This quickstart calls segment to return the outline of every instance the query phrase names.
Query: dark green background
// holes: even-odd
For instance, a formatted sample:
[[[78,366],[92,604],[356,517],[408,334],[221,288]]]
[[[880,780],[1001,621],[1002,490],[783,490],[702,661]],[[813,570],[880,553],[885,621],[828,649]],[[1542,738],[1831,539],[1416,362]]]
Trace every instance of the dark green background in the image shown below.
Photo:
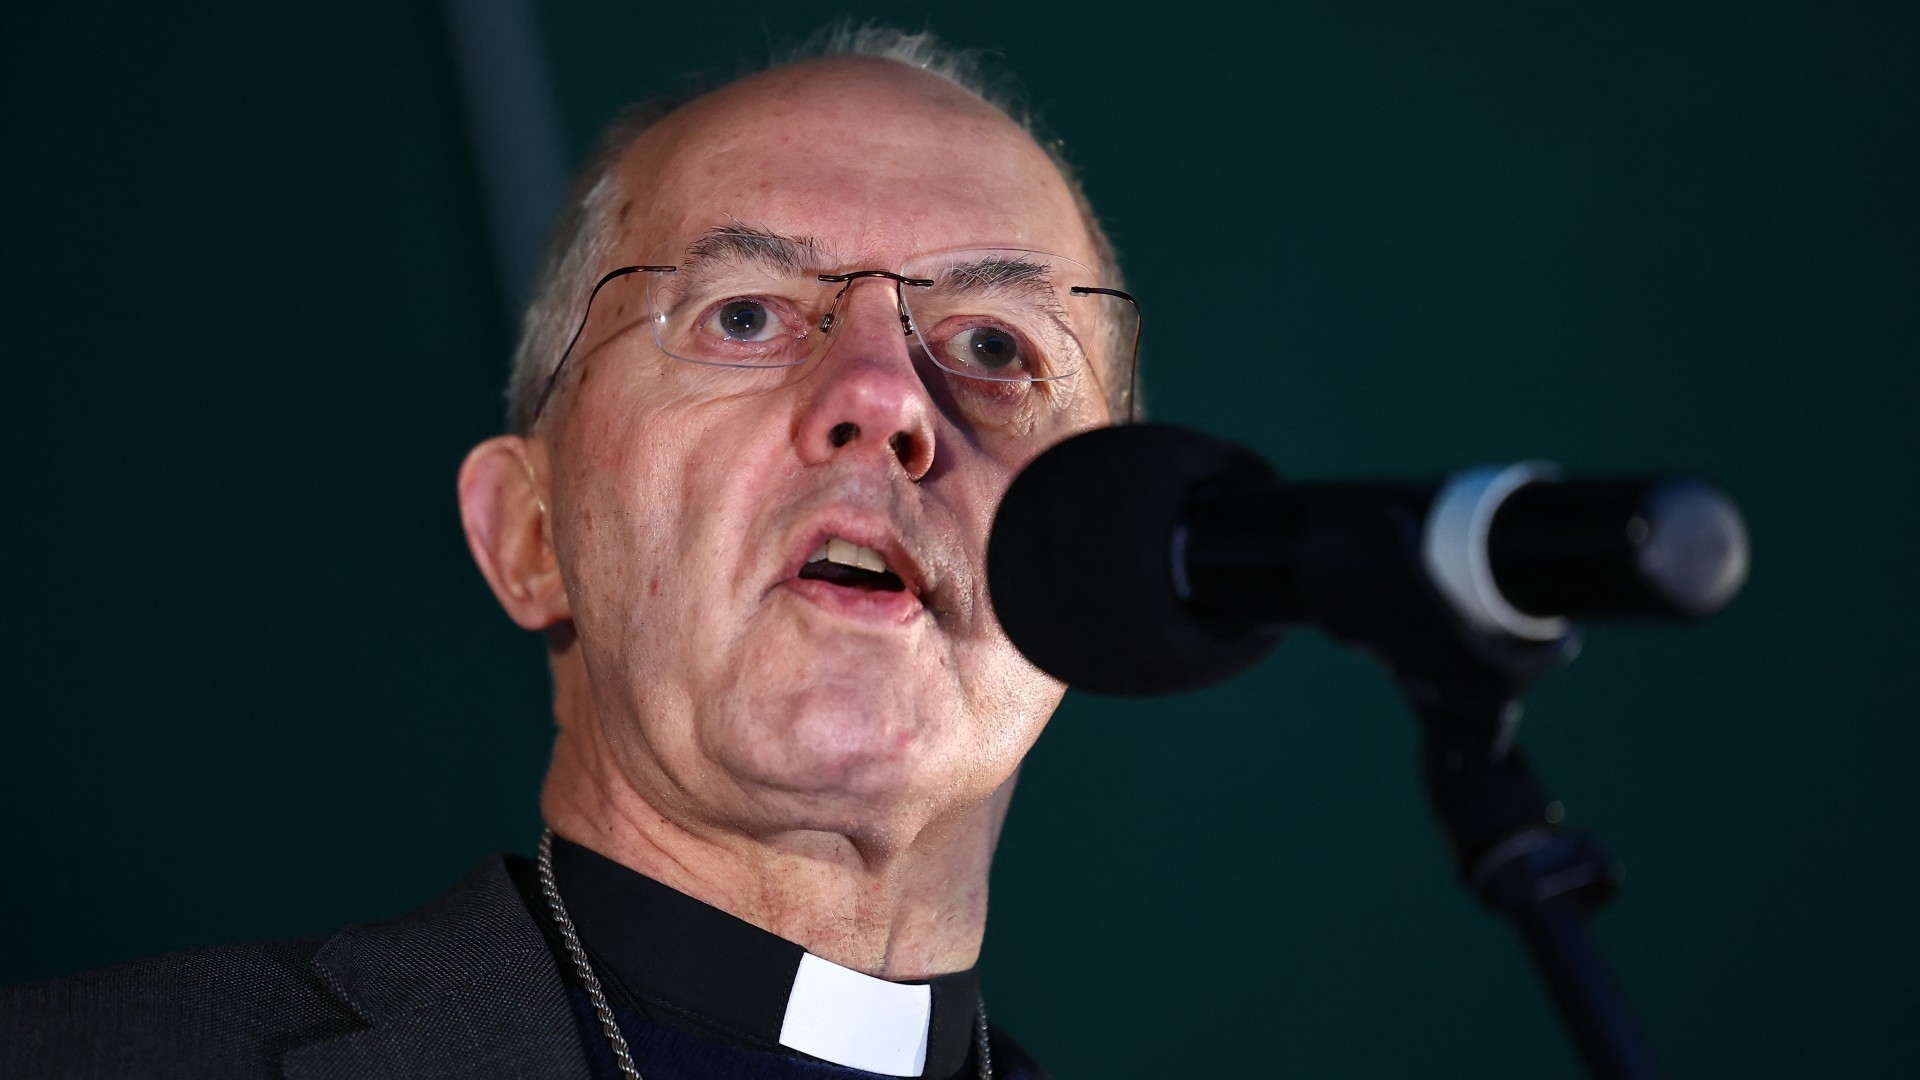
[[[1083,168],[1145,306],[1150,400],[1157,415],[1243,440],[1298,477],[1434,472],[1494,460],[1544,456],[1587,471],[1690,464],[1723,479],[1747,509],[1757,549],[1750,588],[1720,620],[1693,628],[1594,628],[1583,657],[1532,695],[1524,736],[1550,785],[1629,867],[1627,888],[1599,931],[1674,1076],[1920,1076],[1915,670],[1916,407],[1920,407],[1920,9],[1902,4],[1319,4],[1243,9],[1006,3],[753,12],[719,5],[545,3],[540,16],[574,153],[614,108],[698,67],[724,74],[840,11],[933,25],[957,43],[999,48]],[[311,934],[411,907],[492,849],[530,850],[549,727],[541,645],[498,614],[459,538],[451,478],[466,447],[496,430],[510,327],[498,311],[452,66],[434,8],[363,2],[265,14],[261,5],[9,9],[1,18],[5,238],[0,621],[0,983],[241,937]],[[1031,759],[997,868],[985,982],[992,1010],[1065,1079],[1156,1075],[1551,1076],[1577,1071],[1516,943],[1456,888],[1414,782],[1415,729],[1368,661],[1302,636],[1246,678],[1203,694],[1135,704],[1071,696]]]

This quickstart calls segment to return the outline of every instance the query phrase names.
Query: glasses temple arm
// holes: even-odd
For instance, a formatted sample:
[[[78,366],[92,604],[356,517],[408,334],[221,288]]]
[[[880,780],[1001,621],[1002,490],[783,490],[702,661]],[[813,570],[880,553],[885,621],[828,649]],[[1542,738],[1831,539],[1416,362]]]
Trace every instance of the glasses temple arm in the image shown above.
[[[1134,296],[1124,290],[1087,286],[1071,286],[1069,292],[1074,296],[1099,295],[1111,296],[1124,300],[1131,305],[1135,313],[1135,321],[1128,373],[1128,384],[1125,405],[1126,422],[1130,423],[1134,420],[1137,382],[1138,348],[1143,318],[1139,303]]]
[[[670,273],[677,271],[677,266],[647,265],[633,265],[614,269],[605,274],[593,287],[584,306],[580,322],[544,383],[529,420],[529,426],[537,422],[541,416],[562,371],[575,346],[582,335],[589,319],[593,301],[604,286],[621,277],[641,272]]]

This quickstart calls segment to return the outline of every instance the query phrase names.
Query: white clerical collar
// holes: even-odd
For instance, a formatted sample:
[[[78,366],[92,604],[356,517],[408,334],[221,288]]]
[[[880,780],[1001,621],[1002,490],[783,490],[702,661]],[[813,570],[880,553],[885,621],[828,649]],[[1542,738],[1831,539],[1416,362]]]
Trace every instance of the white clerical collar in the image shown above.
[[[875,978],[808,953],[803,955],[789,995],[779,1040],[782,1045],[837,1064],[890,1076],[920,1077],[925,1067],[932,1008],[932,987],[926,984],[903,984]]]
[[[608,983],[644,1001],[666,1006],[659,1018],[707,1036],[771,1051],[783,1050],[886,1076],[947,1079],[962,1071],[975,1035],[978,982],[973,970],[937,976],[924,983],[897,983],[869,976],[806,952],[802,947],[665,886],[578,845],[556,838],[552,855],[559,887],[582,937]]]

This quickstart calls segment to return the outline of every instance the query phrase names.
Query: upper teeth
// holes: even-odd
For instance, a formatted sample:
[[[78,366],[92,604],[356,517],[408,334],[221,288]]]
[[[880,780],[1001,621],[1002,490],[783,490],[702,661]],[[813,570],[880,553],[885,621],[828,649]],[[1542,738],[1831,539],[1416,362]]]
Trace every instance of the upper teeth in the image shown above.
[[[836,537],[826,541],[810,557],[809,562],[824,560],[876,572],[887,572],[886,562],[880,553],[874,550]]]

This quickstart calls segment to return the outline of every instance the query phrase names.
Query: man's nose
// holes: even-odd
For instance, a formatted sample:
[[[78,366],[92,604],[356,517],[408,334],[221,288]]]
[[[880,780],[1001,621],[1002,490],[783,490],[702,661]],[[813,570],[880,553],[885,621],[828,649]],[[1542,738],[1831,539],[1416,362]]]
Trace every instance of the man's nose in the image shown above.
[[[905,332],[896,283],[885,279],[855,280],[836,307],[830,337],[800,418],[796,435],[802,460],[816,465],[847,454],[875,454],[891,457],[915,483],[924,478],[935,460],[934,405],[912,361],[912,338]]]

